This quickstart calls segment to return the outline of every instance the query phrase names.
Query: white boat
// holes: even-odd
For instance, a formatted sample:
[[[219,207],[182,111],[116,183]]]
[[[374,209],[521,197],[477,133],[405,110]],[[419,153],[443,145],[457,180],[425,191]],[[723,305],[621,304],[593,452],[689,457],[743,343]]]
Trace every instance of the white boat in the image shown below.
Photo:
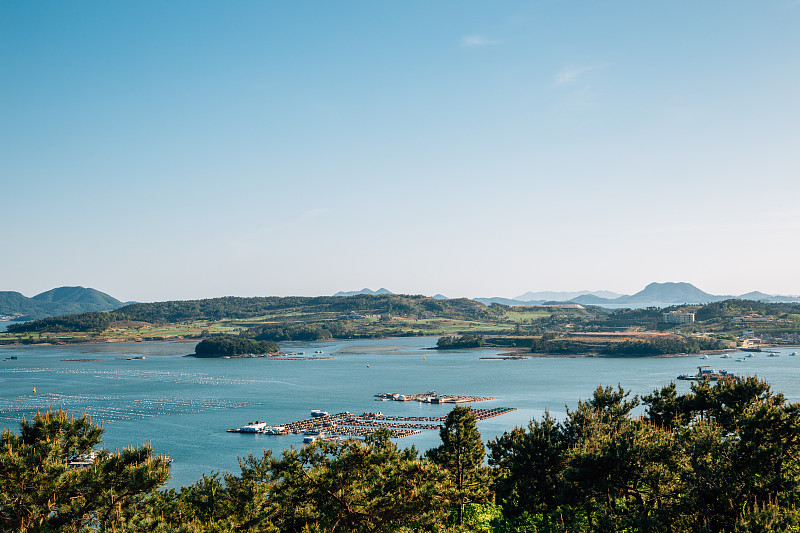
[[[237,432],[249,433],[253,433],[262,432],[267,426],[265,422],[261,421],[257,421],[255,422],[250,422],[245,426],[238,428]]]
[[[722,355],[721,358],[725,359],[730,358],[730,355],[726,353]]]
[[[312,443],[316,441],[325,437],[324,433],[319,432],[321,433],[319,433],[315,435],[310,435],[308,434],[304,437],[303,442],[304,444]]]
[[[325,411],[319,410],[312,410],[310,414],[311,414],[311,416],[315,418],[320,417],[327,416],[329,413]]]
[[[277,435],[286,434],[287,432],[284,426],[269,426],[263,429],[262,433],[269,435]]]
[[[699,359],[704,360],[708,359],[708,355],[703,355],[699,357]]]
[[[793,356],[797,356],[799,354],[796,352],[797,351],[793,352],[789,355]]]

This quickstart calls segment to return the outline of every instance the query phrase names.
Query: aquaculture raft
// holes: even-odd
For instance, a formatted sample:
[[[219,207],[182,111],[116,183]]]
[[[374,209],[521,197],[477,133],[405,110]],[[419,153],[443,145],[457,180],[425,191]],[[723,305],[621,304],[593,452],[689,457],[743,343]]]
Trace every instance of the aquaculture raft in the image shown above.
[[[345,412],[280,424],[289,433],[321,433],[330,436],[334,435],[346,437],[363,437],[371,434],[381,429],[387,429],[391,432],[393,439],[421,433],[421,430],[438,430],[447,416],[427,417],[414,416],[409,417],[384,416],[379,413],[365,413],[361,415]],[[490,409],[471,409],[471,413],[480,421],[502,415],[516,410],[516,408],[498,407]],[[240,428],[227,430],[228,432],[258,434],[271,434],[264,431],[246,430]]]

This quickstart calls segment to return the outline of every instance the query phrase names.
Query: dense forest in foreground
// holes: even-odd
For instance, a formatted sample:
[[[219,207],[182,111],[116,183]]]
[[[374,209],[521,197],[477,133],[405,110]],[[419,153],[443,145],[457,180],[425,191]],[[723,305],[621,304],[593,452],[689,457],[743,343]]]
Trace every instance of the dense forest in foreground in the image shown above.
[[[342,445],[326,442],[240,459],[240,473],[210,473],[182,490],[158,490],[169,477],[168,464],[147,446],[99,453],[90,467],[73,470],[66,461],[85,455],[100,444],[102,431],[85,417],[71,418],[65,412],[39,413],[34,419],[22,422],[19,435],[6,430],[0,439],[0,531],[194,532],[455,532],[645,532],[660,533],[785,532],[800,531],[800,406],[771,391],[769,385],[755,378],[733,378],[716,383],[693,383],[689,392],[678,395],[674,383],[639,398],[618,387],[599,387],[560,421],[548,414],[484,444],[469,408],[455,407],[440,428],[441,445],[421,456],[415,448],[399,449],[382,430],[363,441],[350,441]],[[641,405],[644,416],[633,414]]]

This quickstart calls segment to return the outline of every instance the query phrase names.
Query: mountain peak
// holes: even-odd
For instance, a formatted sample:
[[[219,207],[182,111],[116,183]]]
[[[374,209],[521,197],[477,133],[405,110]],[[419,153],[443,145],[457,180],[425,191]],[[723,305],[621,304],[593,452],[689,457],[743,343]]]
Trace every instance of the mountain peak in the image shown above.
[[[0,315],[23,315],[27,318],[40,318],[93,311],[107,311],[119,308],[123,303],[107,294],[94,289],[77,286],[78,287],[59,287],[41,293],[31,298],[12,292],[0,292]]]
[[[681,303],[706,303],[723,299],[723,297],[712,295],[701,290],[690,283],[684,282],[652,282],[646,286],[643,290],[638,292],[633,295],[619,299],[618,301],[631,302],[647,302],[670,303],[680,304]]]
[[[375,291],[368,288],[364,288],[359,291],[341,291],[334,294],[335,297],[346,296],[362,295],[363,294],[371,295],[394,294],[386,288],[381,288]]]

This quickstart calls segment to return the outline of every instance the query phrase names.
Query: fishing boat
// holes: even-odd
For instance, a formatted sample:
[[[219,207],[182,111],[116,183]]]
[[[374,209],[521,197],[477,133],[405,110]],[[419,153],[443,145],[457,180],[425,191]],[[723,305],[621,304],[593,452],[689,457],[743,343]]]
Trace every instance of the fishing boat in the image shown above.
[[[698,374],[690,375],[683,374],[678,376],[677,379],[682,380],[689,380],[702,381],[707,379],[711,381],[716,381],[720,379],[725,379],[733,377],[734,375],[724,370],[716,371],[707,366],[703,365],[704,366],[698,366]]]
[[[316,442],[316,441],[324,438],[325,434],[320,432],[316,434],[309,434],[307,433],[305,437],[303,439],[303,443],[306,444]]]
[[[250,422],[245,426],[236,429],[228,430],[230,432],[245,433],[259,433],[263,431],[267,427],[266,422],[260,421],[256,421],[254,422]]]

